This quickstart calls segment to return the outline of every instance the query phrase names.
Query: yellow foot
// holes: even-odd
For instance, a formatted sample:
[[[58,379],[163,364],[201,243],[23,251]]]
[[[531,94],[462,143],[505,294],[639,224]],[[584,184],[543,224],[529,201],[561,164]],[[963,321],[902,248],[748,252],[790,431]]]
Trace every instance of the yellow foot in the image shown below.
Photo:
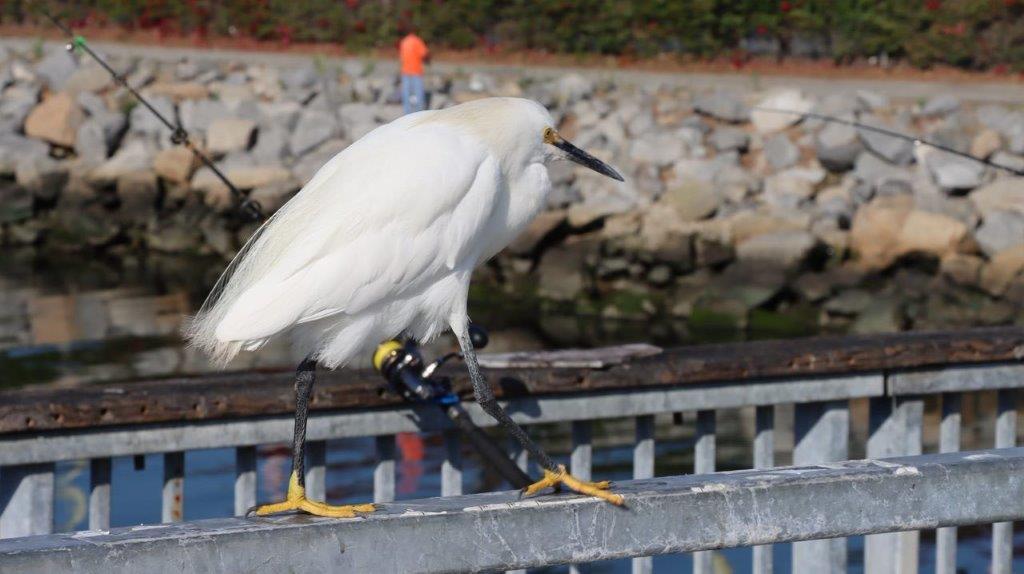
[[[610,485],[609,481],[592,482],[579,480],[568,473],[563,465],[558,465],[557,471],[544,470],[544,478],[523,489],[523,495],[528,496],[534,494],[545,488],[552,487],[558,490],[563,485],[576,492],[602,499],[612,504],[620,506],[624,505],[624,498],[620,495],[609,492]]]
[[[262,516],[296,510],[317,516],[340,518],[348,518],[353,517],[360,513],[374,512],[375,508],[373,504],[368,504],[333,506],[325,503],[313,501],[306,498],[304,487],[298,484],[297,474],[293,472],[289,481],[288,494],[284,502],[256,506],[247,513]]]

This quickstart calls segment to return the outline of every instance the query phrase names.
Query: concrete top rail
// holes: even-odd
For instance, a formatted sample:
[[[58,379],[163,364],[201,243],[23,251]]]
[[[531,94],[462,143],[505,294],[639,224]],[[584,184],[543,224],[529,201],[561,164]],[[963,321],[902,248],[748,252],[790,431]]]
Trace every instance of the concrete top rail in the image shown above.
[[[82,573],[159,572],[442,572],[495,570],[907,530],[1024,519],[1024,447],[998,450],[845,462],[821,465],[627,481],[614,486],[626,499],[626,508],[615,507],[591,498],[565,494],[519,500],[514,491],[379,504],[377,512],[356,519],[323,519],[296,515],[259,519],[223,519],[0,540],[0,571],[23,573],[70,571]]]
[[[833,337],[692,346],[663,350],[647,346],[629,346],[587,351],[584,358],[549,353],[543,360],[522,355],[493,362],[503,368],[489,368],[486,373],[500,399],[644,389],[662,389],[696,383],[733,383],[809,377],[822,378],[925,368],[1023,362],[1024,358],[1024,327],[1002,327],[954,332],[920,333]],[[94,385],[76,389],[26,388],[0,392],[0,436],[17,434],[138,424],[189,421],[219,421],[261,416],[290,415],[293,409],[292,372],[236,372]],[[400,398],[381,393],[382,381],[375,372],[342,370],[320,374],[311,404],[313,411],[393,408],[403,405]],[[453,378],[454,389],[465,399],[471,398],[471,386],[461,364],[442,371]],[[608,357],[605,361],[591,364],[602,353]]]

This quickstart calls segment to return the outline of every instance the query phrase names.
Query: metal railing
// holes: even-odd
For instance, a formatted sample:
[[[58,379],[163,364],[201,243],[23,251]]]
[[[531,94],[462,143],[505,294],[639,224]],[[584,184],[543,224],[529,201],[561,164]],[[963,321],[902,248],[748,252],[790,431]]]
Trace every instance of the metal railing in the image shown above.
[[[850,399],[869,399],[868,460],[922,454],[923,402],[928,395],[941,396],[940,452],[959,451],[962,393],[998,391],[994,448],[1010,448],[1016,441],[1016,389],[1024,386],[1024,329],[1001,328],[955,333],[908,334],[747,343],[672,349],[638,359],[610,349],[611,361],[594,365],[559,357],[523,359],[530,367],[488,369],[489,379],[515,420],[523,425],[572,421],[571,471],[579,477],[591,474],[593,420],[626,417],[634,418],[633,477],[641,480],[654,476],[655,414],[696,412],[695,473],[710,486],[740,473],[715,473],[716,410],[752,407],[756,410],[752,466],[761,470],[774,467],[776,406],[794,405],[793,464],[800,467],[849,459]],[[78,390],[6,392],[0,396],[0,538],[51,532],[55,461],[90,459],[89,528],[109,529],[111,456],[164,453],[163,521],[180,521],[185,450],[228,447],[236,448],[235,513],[256,503],[256,445],[288,442],[292,426],[289,373],[248,373],[92,387]],[[846,540],[838,536],[937,526],[937,572],[955,572],[956,525],[1024,518],[1018,506],[1004,505],[1005,515],[986,514],[977,498],[957,508],[957,516],[905,513],[894,503],[861,510],[862,526],[833,528],[795,518],[795,507],[768,517],[763,537],[695,537],[690,530],[674,532],[679,545],[638,548],[618,539],[593,555],[519,554],[495,567],[480,556],[479,568],[513,567],[634,555],[633,572],[652,571],[651,553],[694,551],[694,571],[712,572],[710,548],[754,544],[754,572],[772,572],[772,542],[793,541],[794,572],[843,572],[848,561]],[[452,431],[436,406],[411,407],[379,392],[375,375],[365,373],[324,374],[318,384],[308,430],[311,444],[306,486],[313,497],[324,497],[326,440],[374,435],[378,455],[374,473],[374,501],[391,502],[395,494],[395,432]],[[919,531],[868,535],[865,545],[866,572],[912,572],[918,569]],[[70,540],[108,540],[92,533],[2,543],[0,562],[21,560],[31,548],[54,550]],[[462,468],[456,432],[445,432],[447,456],[441,471],[441,494],[451,496],[462,494]],[[1000,522],[993,527],[992,572],[1012,572],[1012,523]],[[229,540],[258,540],[265,524],[293,527],[292,518],[263,522],[225,522]],[[1019,483],[1006,479],[1009,474],[963,478],[980,489],[1011,489],[1019,500]],[[822,495],[799,508],[830,518],[833,501]],[[152,530],[156,538],[206,531],[208,522],[196,522],[180,529]],[[650,525],[671,530],[702,522],[709,505],[688,520]],[[921,482],[947,498],[962,484]],[[492,425],[491,419],[469,402],[465,407],[479,426]],[[453,369],[455,389],[466,394],[469,382]],[[838,481],[832,487],[846,497],[853,482]],[[127,545],[132,537],[122,530],[109,534]],[[987,458],[975,456],[947,459],[978,462]],[[854,469],[861,462],[823,467]],[[387,509],[413,508],[416,504],[403,502]],[[770,472],[748,476],[786,476]],[[930,458],[911,464],[920,469]]]

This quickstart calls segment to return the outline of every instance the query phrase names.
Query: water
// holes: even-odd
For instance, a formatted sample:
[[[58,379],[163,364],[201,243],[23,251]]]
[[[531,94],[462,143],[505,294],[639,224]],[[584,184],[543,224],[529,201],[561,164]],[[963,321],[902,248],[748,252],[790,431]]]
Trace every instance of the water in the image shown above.
[[[73,386],[111,380],[205,372],[213,369],[202,355],[183,347],[177,334],[183,319],[197,308],[224,264],[216,258],[184,257],[84,257],[80,255],[49,255],[42,259],[32,252],[7,252],[0,264],[0,386],[13,387],[28,385]],[[487,288],[474,288],[470,314],[491,331],[491,352],[646,341],[667,345],[744,337],[732,331],[693,331],[675,320],[616,321],[546,312],[528,298],[509,297]],[[184,510],[186,520],[232,515],[234,452],[228,449],[187,452]],[[113,466],[111,523],[115,526],[160,522],[161,455],[149,455],[139,469],[133,457],[115,458]],[[407,434],[398,437],[397,496],[399,500],[439,495],[444,444],[439,434]],[[330,502],[358,502],[372,499],[372,466],[375,454],[372,438],[332,441],[328,447],[327,492]],[[627,419],[598,422],[595,428],[594,476],[616,480],[631,477],[633,424]],[[55,527],[60,532],[87,528],[88,463],[78,461],[58,464]],[[694,425],[690,415],[677,422],[668,416],[658,418],[657,475],[691,473]],[[721,411],[718,423],[718,462],[720,470],[746,468],[751,462],[752,410]],[[263,445],[258,452],[258,502],[281,500],[290,470],[289,445]],[[962,530],[959,559],[962,572],[986,572],[988,560],[990,528]],[[292,367],[299,358],[285,345],[272,345],[258,355],[240,357],[230,368]],[[473,452],[464,455],[464,486],[468,493],[508,488],[482,467]],[[532,426],[531,433],[560,460],[567,463],[570,440],[568,424]],[[721,572],[750,570],[750,549],[723,550],[715,561]],[[863,456],[867,409],[854,409],[851,457]],[[964,430],[965,441],[980,448],[990,443],[988,416]],[[663,556],[654,559],[656,572],[689,569],[689,556]],[[862,571],[862,537],[849,539],[851,572]],[[922,541],[921,568],[927,572],[934,562],[933,536],[925,534]],[[628,560],[589,565],[592,572],[628,572]],[[790,571],[790,545],[776,546],[775,567]],[[779,433],[779,464],[787,464],[792,438]],[[441,340],[427,351],[431,354],[452,348],[452,340]],[[1018,553],[1014,567],[1024,572],[1024,553]],[[779,336],[774,330],[744,336]],[[786,416],[780,414],[780,428],[786,427]],[[1017,536],[1018,546],[1024,548],[1024,536]],[[925,436],[925,450],[934,449]]]

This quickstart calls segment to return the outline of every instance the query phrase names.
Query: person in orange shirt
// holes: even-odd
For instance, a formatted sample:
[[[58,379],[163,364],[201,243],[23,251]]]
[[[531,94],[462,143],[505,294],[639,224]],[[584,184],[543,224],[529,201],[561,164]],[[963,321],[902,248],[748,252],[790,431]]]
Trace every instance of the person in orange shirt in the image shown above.
[[[402,100],[405,114],[423,110],[426,106],[424,85],[423,80],[424,62],[429,60],[429,51],[423,40],[415,34],[414,28],[407,27],[408,32],[399,43],[399,52],[401,68]]]

